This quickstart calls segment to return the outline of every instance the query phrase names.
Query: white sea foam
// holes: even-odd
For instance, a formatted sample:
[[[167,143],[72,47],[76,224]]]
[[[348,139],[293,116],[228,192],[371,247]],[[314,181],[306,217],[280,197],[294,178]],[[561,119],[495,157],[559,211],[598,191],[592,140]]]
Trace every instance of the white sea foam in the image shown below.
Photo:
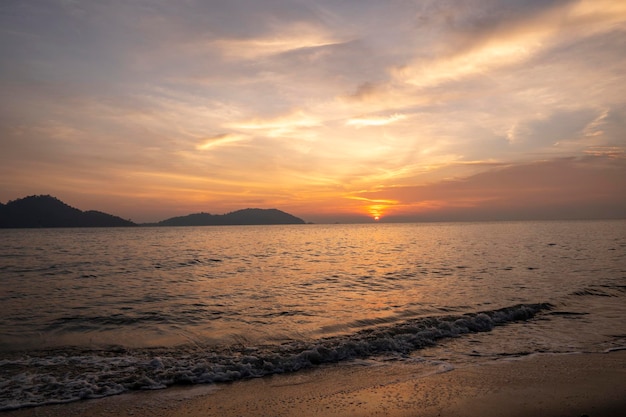
[[[287,372],[292,372],[313,366],[381,355],[401,359],[413,351],[434,344],[440,339],[471,333],[490,331],[496,326],[534,317],[538,313],[551,307],[547,304],[530,304],[466,315],[422,318],[361,331],[348,335],[325,338],[310,342],[296,341],[289,343],[248,347],[231,346],[201,351],[198,346],[163,349],[111,350],[78,355],[57,350],[38,352],[38,356],[19,357],[0,361],[0,368],[3,372],[0,378],[0,411],[28,406],[66,402],[89,398],[98,398],[136,389],[160,389],[177,384],[217,383]]]

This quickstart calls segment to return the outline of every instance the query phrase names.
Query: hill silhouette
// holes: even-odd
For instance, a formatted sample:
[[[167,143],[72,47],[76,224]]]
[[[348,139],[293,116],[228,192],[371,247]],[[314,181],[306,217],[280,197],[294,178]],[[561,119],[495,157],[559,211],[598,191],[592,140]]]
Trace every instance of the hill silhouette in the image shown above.
[[[279,210],[275,209],[270,209],[248,208],[221,215],[214,215],[207,213],[197,213],[184,216],[170,218],[157,223],[158,226],[198,226],[221,225],[261,225],[284,224],[305,224],[304,220]]]
[[[135,223],[103,212],[93,210],[87,211],[82,211],[66,204],[54,197],[47,195],[31,196],[9,202],[5,204],[0,204],[0,228],[43,228],[66,227],[120,227],[137,226]]]
[[[44,228],[67,227],[121,227],[138,226],[131,221],[102,212],[93,210],[83,211],[68,205],[55,197],[48,195],[38,195],[10,201],[6,204],[0,203],[0,228]],[[157,223],[145,224],[151,226],[198,226],[221,225],[261,225],[284,224],[305,224],[304,220],[276,209],[267,209],[249,208],[221,215],[213,215],[206,213],[198,213],[185,216],[175,217]]]

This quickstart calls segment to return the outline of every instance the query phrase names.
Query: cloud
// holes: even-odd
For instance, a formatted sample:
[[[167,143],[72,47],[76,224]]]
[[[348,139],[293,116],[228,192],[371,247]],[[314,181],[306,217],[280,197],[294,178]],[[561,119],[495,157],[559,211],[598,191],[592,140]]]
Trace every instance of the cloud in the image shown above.
[[[421,87],[432,87],[443,83],[503,70],[511,66],[519,66],[546,50],[551,49],[565,39],[569,42],[573,40],[611,31],[626,19],[626,7],[615,2],[568,1],[543,4],[540,9],[537,2],[530,2],[532,13],[517,13],[498,7],[473,21],[469,20],[457,30],[459,40],[455,41],[457,47],[444,54],[437,54],[430,58],[418,58],[409,63],[394,70],[393,75],[398,81]]]
[[[407,116],[403,114],[394,114],[384,117],[362,117],[349,119],[346,123],[347,126],[352,126],[358,128],[374,126],[382,126],[394,123],[398,121],[403,120],[407,118]]]
[[[605,155],[592,157],[568,158],[514,165],[492,169],[468,177],[431,183],[426,185],[383,188],[379,191],[362,193],[362,197],[369,199],[398,200],[397,208],[389,207],[389,215],[406,216],[414,212],[414,218],[435,219],[535,218],[540,217],[568,218],[621,217],[626,209],[626,160],[620,152],[610,158]]]
[[[512,145],[521,147],[554,146],[559,145],[560,142],[574,142],[579,141],[585,137],[587,129],[598,122],[599,112],[588,108],[583,109],[559,111],[541,118],[525,120],[523,123],[515,125],[508,133],[507,138]]]
[[[206,150],[213,149],[217,147],[227,146],[231,146],[243,141],[246,141],[250,139],[248,136],[239,134],[231,133],[223,133],[202,140],[200,144],[196,146],[198,150]]]
[[[255,118],[231,123],[229,126],[233,128],[252,132],[269,137],[288,137],[293,136],[298,132],[297,137],[305,139],[307,135],[303,132],[321,124],[320,120],[314,116],[301,111],[296,111],[289,114],[272,118]]]
[[[598,146],[594,147],[589,147],[586,151],[585,149],[585,154],[598,157],[607,157],[611,159],[626,159],[626,150],[620,147],[613,147]]]
[[[436,86],[444,82],[457,80],[461,78],[485,73],[489,71],[524,62],[537,51],[540,45],[541,34],[534,33],[508,40],[494,40],[471,51],[447,58],[426,62],[418,61],[395,71],[395,77],[401,82],[420,87]]]
[[[212,44],[219,49],[221,54],[230,59],[239,59],[250,60],[259,59],[268,56],[290,52],[305,49],[316,48],[344,43],[345,41],[336,38],[323,29],[314,27],[309,24],[298,23],[281,27],[278,32],[258,37],[243,39],[229,39],[225,38],[216,40]]]

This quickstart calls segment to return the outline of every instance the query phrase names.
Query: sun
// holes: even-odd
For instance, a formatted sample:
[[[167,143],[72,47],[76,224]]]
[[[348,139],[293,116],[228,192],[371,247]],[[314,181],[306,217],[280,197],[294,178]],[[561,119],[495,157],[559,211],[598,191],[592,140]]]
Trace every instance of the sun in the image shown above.
[[[374,206],[369,206],[368,212],[373,220],[378,222],[382,216],[382,211],[384,207],[385,206],[379,205],[372,205]]]
[[[397,203],[396,201],[388,200],[366,200],[376,204],[371,204],[364,207],[364,209],[368,214],[370,219],[372,219],[377,222],[381,220],[387,214],[386,212],[388,208]]]

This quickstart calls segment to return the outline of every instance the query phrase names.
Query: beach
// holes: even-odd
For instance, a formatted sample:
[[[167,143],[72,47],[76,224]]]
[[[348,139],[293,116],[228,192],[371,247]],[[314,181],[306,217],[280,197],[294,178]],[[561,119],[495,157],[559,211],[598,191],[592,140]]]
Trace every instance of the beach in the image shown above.
[[[536,354],[521,358],[496,360],[478,365],[450,366],[432,366],[420,362],[406,363],[393,362],[375,365],[357,362],[338,366],[325,366],[302,372],[239,381],[227,384],[215,384],[137,392],[94,400],[22,409],[5,413],[6,417],[117,416],[189,417],[194,416],[375,416],[411,417],[458,416],[478,417],[501,416],[576,416],[603,417],[622,416],[626,411],[626,350],[608,353],[566,354]]]

